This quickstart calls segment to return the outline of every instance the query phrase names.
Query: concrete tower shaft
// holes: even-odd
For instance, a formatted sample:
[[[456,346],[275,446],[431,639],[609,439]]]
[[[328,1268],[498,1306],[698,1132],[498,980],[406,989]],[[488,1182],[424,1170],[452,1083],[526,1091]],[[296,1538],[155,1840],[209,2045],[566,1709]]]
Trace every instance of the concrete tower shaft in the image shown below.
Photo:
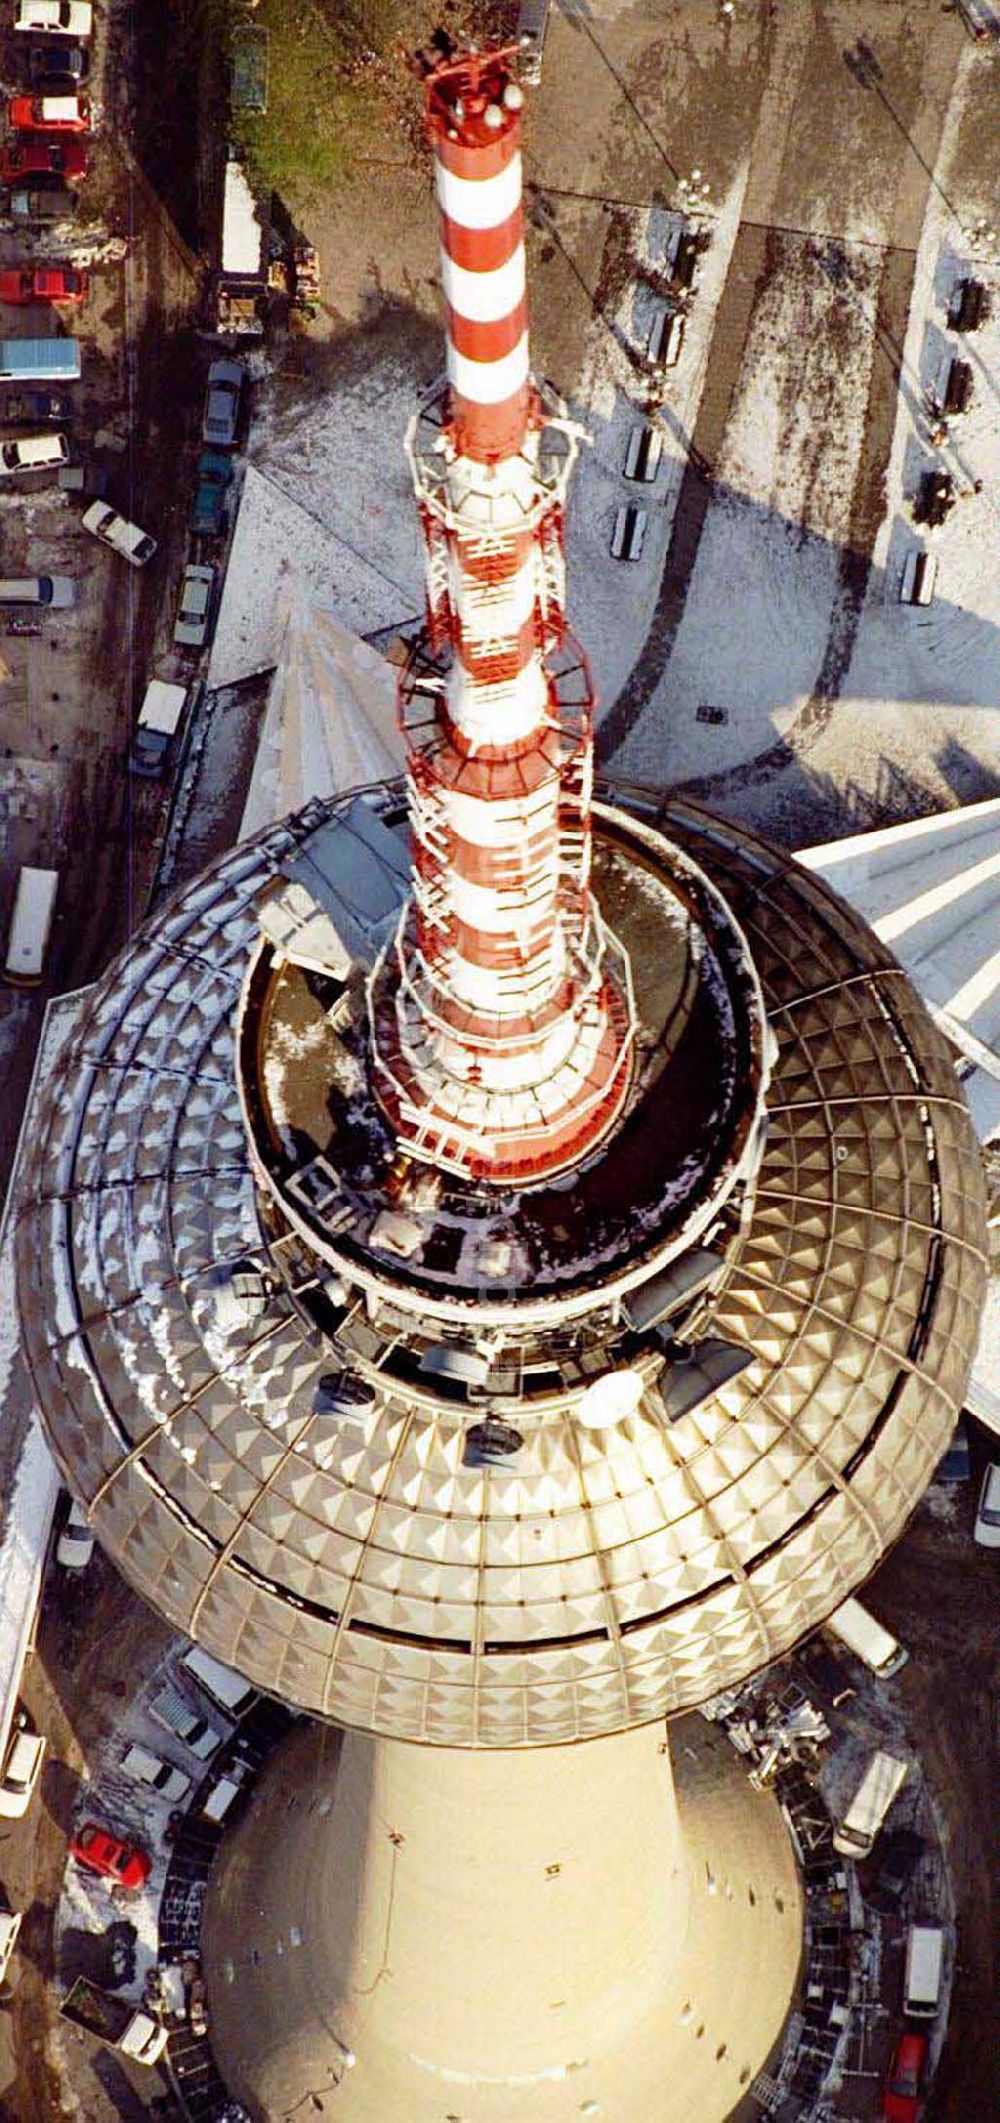
[[[278,2120],[335,2084],[331,2106],[344,2123],[513,2123],[576,2123],[586,2114],[626,2123],[705,2123],[731,2113],[779,2037],[800,1956],[802,1901],[792,1847],[774,1796],[752,1792],[726,1738],[702,1719],[686,1720],[681,1747],[669,1751],[657,1727],[560,1750],[474,1757],[457,1750],[428,1757],[407,1744],[318,1729],[291,1738],[266,1774],[242,1823],[223,1848],[211,1882],[202,1941],[216,2043],[229,2087],[260,2117]]]
[[[435,159],[447,336],[447,380],[412,426],[409,450],[426,546],[428,634],[401,686],[401,710],[409,751],[414,896],[387,962],[374,1022],[379,1094],[401,1142],[429,1162],[500,1183],[541,1178],[584,1157],[619,1117],[629,1090],[634,1021],[627,968],[602,924],[590,892],[591,690],[584,659],[566,632],[561,510],[576,443],[556,401],[539,393],[529,377],[521,198],[520,91],[503,54],[446,61],[427,80],[427,122]]]

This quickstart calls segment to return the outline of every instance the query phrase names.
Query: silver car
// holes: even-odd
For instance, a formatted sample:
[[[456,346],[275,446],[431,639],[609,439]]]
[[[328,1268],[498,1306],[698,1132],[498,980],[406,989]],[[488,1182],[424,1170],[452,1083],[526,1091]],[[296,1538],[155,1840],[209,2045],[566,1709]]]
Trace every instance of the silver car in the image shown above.
[[[208,370],[207,389],[203,419],[202,438],[205,443],[225,448],[235,445],[241,398],[246,372],[242,363],[231,357],[223,357],[213,362]]]
[[[207,564],[188,564],[184,571],[178,613],[173,632],[174,642],[182,647],[201,648],[208,637],[215,582],[215,568]]]

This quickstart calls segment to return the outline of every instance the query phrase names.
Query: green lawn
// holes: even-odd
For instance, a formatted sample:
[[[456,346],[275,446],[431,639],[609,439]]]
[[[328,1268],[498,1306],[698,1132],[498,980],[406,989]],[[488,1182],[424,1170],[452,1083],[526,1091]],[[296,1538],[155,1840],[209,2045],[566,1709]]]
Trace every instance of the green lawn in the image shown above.
[[[401,0],[263,0],[248,14],[238,0],[222,0],[232,22],[242,20],[268,32],[268,106],[265,114],[234,111],[230,128],[261,188],[276,190],[287,200],[307,205],[350,167],[353,148],[364,133],[370,143],[373,131],[392,134],[403,121],[400,114],[401,66],[397,47],[409,48],[416,8]],[[221,0],[202,0],[207,12],[215,13]]]

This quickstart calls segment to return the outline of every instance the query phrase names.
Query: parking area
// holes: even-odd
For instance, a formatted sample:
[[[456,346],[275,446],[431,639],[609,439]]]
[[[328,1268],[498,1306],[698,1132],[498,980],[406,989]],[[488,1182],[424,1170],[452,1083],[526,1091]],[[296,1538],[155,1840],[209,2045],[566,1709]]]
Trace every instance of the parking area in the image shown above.
[[[87,295],[79,304],[0,305],[0,331],[14,337],[75,339],[79,346],[79,381],[0,383],[0,444],[38,431],[65,435],[69,462],[59,469],[5,479],[0,564],[4,579],[65,578],[72,584],[72,608],[0,605],[0,929],[6,932],[19,864],[26,861],[58,868],[61,877],[51,955],[40,994],[0,993],[0,1169],[7,1172],[44,996],[90,979],[142,914],[168,799],[164,784],[139,782],[126,771],[133,718],[147,672],[193,674],[191,651],[174,650],[172,627],[182,568],[207,355],[196,334],[203,265],[178,231],[171,199],[162,200],[137,155],[133,134],[137,64],[134,9],[117,0],[97,16],[80,93],[88,98],[91,132],[82,136],[88,164],[73,217],[14,226],[11,191],[0,192],[0,272],[49,266],[86,275]],[[83,527],[83,516],[97,502],[139,525],[157,544],[149,563],[138,568]],[[33,41],[7,23],[0,36],[0,66],[6,97],[26,92]],[[47,395],[52,415],[39,415]],[[48,50],[69,40],[50,37]]]

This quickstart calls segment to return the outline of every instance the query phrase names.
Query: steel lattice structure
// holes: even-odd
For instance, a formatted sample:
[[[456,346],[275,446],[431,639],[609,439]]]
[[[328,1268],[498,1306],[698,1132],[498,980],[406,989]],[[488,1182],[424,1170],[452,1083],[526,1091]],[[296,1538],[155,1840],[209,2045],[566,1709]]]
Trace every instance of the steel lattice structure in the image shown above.
[[[413,897],[386,965],[374,1020],[375,1085],[400,1142],[425,1161],[498,1181],[540,1177],[573,1164],[614,1125],[629,1092],[635,1026],[628,974],[590,891],[591,689],[585,661],[566,630],[562,513],[576,443],[561,406],[529,377],[521,192],[520,89],[502,55],[440,64],[427,83],[427,116],[440,214],[448,376],[414,421],[408,445],[426,548],[428,631],[402,690],[413,842]]]

